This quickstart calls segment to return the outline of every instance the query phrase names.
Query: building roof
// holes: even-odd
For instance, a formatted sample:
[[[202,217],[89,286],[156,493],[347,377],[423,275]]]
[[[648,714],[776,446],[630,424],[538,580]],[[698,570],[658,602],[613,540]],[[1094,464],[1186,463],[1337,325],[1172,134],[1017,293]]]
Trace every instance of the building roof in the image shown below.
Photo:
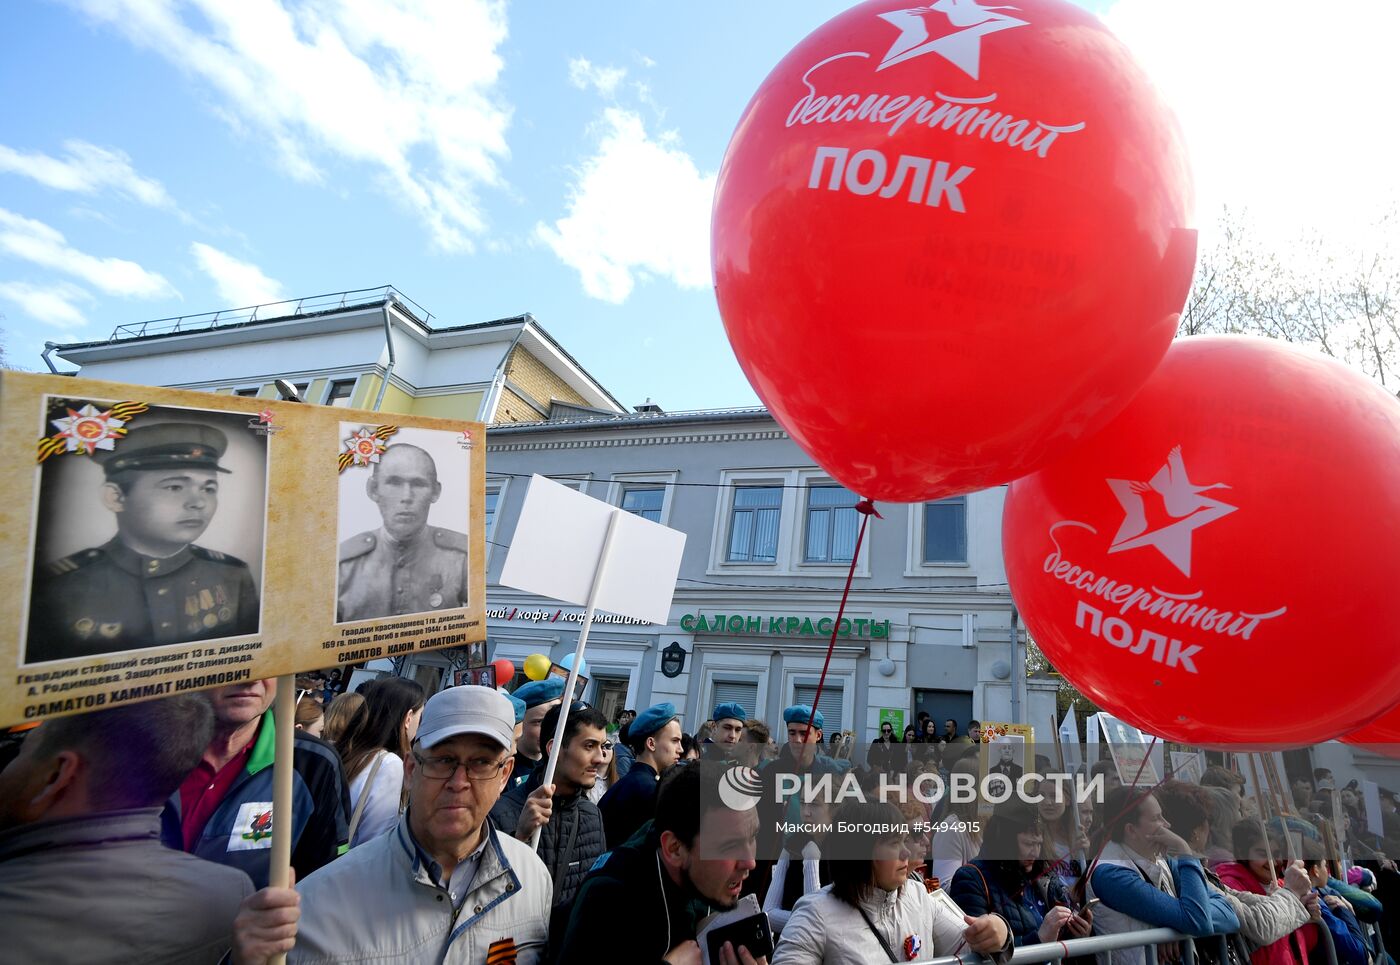
[[[271,326],[295,327],[298,334],[311,334],[364,326],[364,321],[350,322],[351,318],[391,306],[408,324],[403,327],[410,335],[431,345],[471,344],[474,335],[496,333],[508,338],[512,329],[531,335],[529,341],[546,355],[556,354],[563,364],[562,375],[570,382],[571,373],[622,412],[627,409],[600,383],[529,313],[481,322],[434,328],[434,315],[390,285],[377,287],[292,299],[241,308],[118,325],[107,339],[69,343],[48,343],[44,360],[53,351],[69,362],[80,365],[116,358],[180,350],[174,343],[224,343],[272,337]]]
[[[575,416],[573,407],[563,418],[531,422],[515,422],[492,425],[489,430],[491,436],[562,431],[581,431],[706,423],[748,421],[772,421],[772,416],[765,407],[741,407],[656,413],[630,413],[619,415],[606,414]]]

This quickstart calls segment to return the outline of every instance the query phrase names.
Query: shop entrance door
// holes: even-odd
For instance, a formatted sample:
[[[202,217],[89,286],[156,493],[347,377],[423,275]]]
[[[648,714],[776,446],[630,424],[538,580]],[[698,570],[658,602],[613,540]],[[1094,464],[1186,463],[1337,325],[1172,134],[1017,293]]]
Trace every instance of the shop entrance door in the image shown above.
[[[966,736],[968,722],[972,718],[973,698],[972,692],[941,690],[915,690],[915,704],[914,711],[916,721],[920,711],[926,712],[934,720],[938,734],[943,734],[945,720],[951,718],[956,721],[959,736]]]
[[[615,720],[617,713],[624,709],[627,694],[628,682],[627,678],[618,678],[599,676],[595,678],[595,696],[592,702],[597,709],[602,712],[610,723]]]

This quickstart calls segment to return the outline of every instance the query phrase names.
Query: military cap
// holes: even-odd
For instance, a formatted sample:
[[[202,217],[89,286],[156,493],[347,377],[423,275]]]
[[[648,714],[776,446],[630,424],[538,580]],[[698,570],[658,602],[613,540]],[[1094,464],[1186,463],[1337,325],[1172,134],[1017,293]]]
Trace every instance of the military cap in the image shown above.
[[[676,708],[672,703],[667,702],[651,706],[640,713],[630,724],[628,739],[632,741],[641,740],[657,732],[678,716]]]
[[[562,698],[566,681],[561,677],[551,675],[543,680],[528,682],[522,685],[514,692],[514,696],[524,702],[527,709],[535,707]]]
[[[794,705],[785,709],[783,714],[784,722],[790,724],[794,723],[807,724],[810,717],[812,727],[818,730],[824,729],[824,718],[820,710],[813,711],[812,707],[808,705]]]
[[[190,467],[227,473],[231,472],[217,463],[228,447],[228,439],[224,432],[208,425],[170,422],[138,427],[128,430],[124,438],[117,441],[113,450],[97,450],[92,456],[102,464],[107,478],[123,471],[165,469],[176,467]]]
[[[725,702],[715,706],[711,719],[717,722],[726,719],[734,719],[744,722],[748,716],[743,707],[736,702]]]
[[[523,721],[527,708],[525,702],[520,698],[511,693],[507,695],[514,709],[515,723],[520,725]]]

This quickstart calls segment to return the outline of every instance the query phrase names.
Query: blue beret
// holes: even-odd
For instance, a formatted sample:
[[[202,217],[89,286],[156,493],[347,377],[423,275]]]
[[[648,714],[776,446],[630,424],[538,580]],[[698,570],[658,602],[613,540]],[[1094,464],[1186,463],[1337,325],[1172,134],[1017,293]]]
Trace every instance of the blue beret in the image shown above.
[[[551,675],[543,680],[528,682],[522,685],[514,692],[515,696],[524,702],[527,709],[535,707],[562,698],[565,685],[564,678]]]
[[[748,716],[742,706],[736,702],[719,703],[713,710],[712,719],[717,722],[724,719],[734,719],[744,722]]]
[[[643,711],[631,722],[628,736],[628,740],[641,740],[657,732],[678,716],[675,706],[668,702],[652,706]]]
[[[527,708],[525,703],[522,699],[512,694],[507,695],[513,707],[514,711],[515,723],[521,725]]]
[[[792,723],[807,724],[810,716],[813,727],[818,730],[824,729],[824,718],[820,710],[815,711],[808,705],[794,705],[785,709],[783,716],[785,723],[792,724]]]

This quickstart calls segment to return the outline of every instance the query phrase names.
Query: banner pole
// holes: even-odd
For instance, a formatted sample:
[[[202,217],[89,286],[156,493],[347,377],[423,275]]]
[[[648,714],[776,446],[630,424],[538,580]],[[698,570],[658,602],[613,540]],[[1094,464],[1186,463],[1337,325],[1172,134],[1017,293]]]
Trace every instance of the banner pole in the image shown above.
[[[603,583],[618,520],[623,510],[614,509],[609,521],[590,592],[572,664],[567,678],[559,716],[554,732],[542,784],[552,784],[561,750],[569,712],[573,702],[576,681],[581,669],[588,636],[594,619],[596,600]],[[543,827],[538,825],[531,834],[531,849],[537,851]]]
[[[269,887],[285,888],[290,886],[290,863],[292,828],[292,782],[295,717],[295,674],[287,674],[276,678],[276,690],[273,707],[273,724],[275,732],[275,751],[273,777],[273,814],[269,877]],[[278,954],[271,959],[272,965],[285,965],[286,954]]]
[[[269,861],[269,886],[279,888],[291,886],[292,784],[296,704],[298,700],[295,672],[277,677],[273,709],[273,723],[275,734],[273,774],[273,831]],[[305,404],[299,390],[285,379],[277,379],[275,385],[281,400]],[[277,954],[270,959],[270,965],[285,965],[286,954]]]
[[[1275,864],[1270,840],[1269,827],[1270,816],[1265,793],[1261,783],[1260,772],[1252,753],[1245,753],[1253,780],[1256,802],[1260,810],[1261,825],[1264,831],[1264,841],[1266,853],[1271,867]],[[1285,848],[1289,848],[1286,828],[1284,828]],[[1247,855],[1242,859],[1238,855],[1236,860],[1247,860]]]

